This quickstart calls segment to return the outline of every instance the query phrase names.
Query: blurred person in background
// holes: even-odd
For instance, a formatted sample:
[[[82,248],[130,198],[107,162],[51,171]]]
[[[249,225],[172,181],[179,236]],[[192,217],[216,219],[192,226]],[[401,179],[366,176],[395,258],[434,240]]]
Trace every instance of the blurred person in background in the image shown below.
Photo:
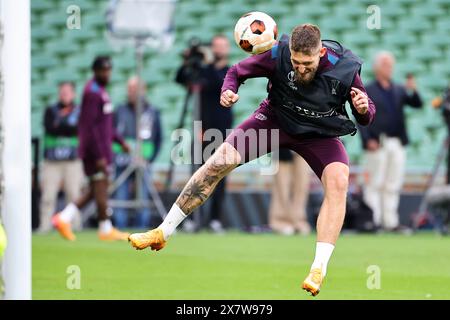
[[[142,153],[144,160],[150,163],[154,161],[160,149],[162,136],[161,128],[160,115],[159,111],[143,97],[141,115],[139,121],[139,133],[142,140]],[[117,133],[126,139],[127,144],[134,148],[136,141],[136,110],[139,94],[139,79],[135,76],[128,79],[127,88],[127,102],[118,107],[114,115],[114,122]],[[132,159],[132,154],[124,152],[122,147],[116,143],[113,145],[114,157],[114,161],[116,168],[116,177],[120,176],[130,164]],[[131,175],[118,187],[115,193],[114,198],[118,200],[130,200],[132,197],[132,192],[136,185],[135,180],[135,176]],[[133,226],[139,228],[148,228],[150,224],[151,213],[149,207],[137,209]],[[116,227],[120,228],[124,228],[128,226],[129,211],[125,208],[115,208],[113,216]],[[145,182],[141,180],[142,196],[143,200],[149,200],[149,191]],[[145,86],[141,89],[145,92]]]
[[[110,168],[112,161],[112,141],[118,142],[127,153],[130,149],[125,142],[115,131],[113,124],[113,107],[108,93],[106,89],[110,79],[112,70],[112,62],[108,56],[97,56],[92,63],[93,78],[88,81],[84,88],[78,125],[79,155],[82,160],[84,172],[90,183],[90,187],[87,192],[74,202],[69,203],[63,210],[55,215],[52,222],[63,238],[71,241],[75,240],[71,225],[74,218],[85,205],[93,199],[96,203],[98,218],[98,239],[107,241],[116,240],[127,240],[129,234],[114,228],[111,221],[107,203],[109,182]]]
[[[377,114],[371,126],[365,127],[360,127],[362,142],[366,158],[366,166],[365,170],[368,175],[368,180],[365,185],[364,192],[364,199],[373,211],[374,217],[374,222],[377,227],[392,231],[401,231],[406,229],[399,224],[399,207],[400,193],[403,185],[406,157],[405,147],[408,143],[408,139],[404,111],[404,106],[408,105],[415,108],[422,108],[422,100],[417,90],[415,79],[412,75],[408,75],[404,86],[393,82],[392,77],[395,60],[392,53],[385,51],[377,54],[373,66],[375,80],[367,86],[367,93],[377,107]]]
[[[199,67],[195,82],[201,85],[200,101],[202,128],[202,133],[209,129],[215,129],[220,131],[224,141],[226,136],[226,129],[231,129],[233,120],[232,108],[225,108],[220,105],[221,88],[226,74],[229,68],[229,58],[230,46],[228,38],[223,35],[215,35],[211,41],[211,45],[212,61],[207,61],[207,55],[204,54],[202,63]],[[225,197],[226,187],[226,178],[224,178],[218,184],[210,199],[211,204],[210,209],[206,214],[209,219],[209,226],[212,231],[216,233],[221,233],[224,231],[223,226],[223,202]],[[182,85],[189,86],[191,81],[189,73],[192,73],[188,65],[189,52],[185,52],[185,59],[184,63],[178,70],[176,77],[176,81]],[[202,148],[202,152],[211,143],[216,143],[213,153],[219,145],[217,142],[203,141]],[[192,220],[188,220],[184,223],[189,226]],[[208,159],[202,159],[203,163]]]
[[[442,110],[442,114],[447,127],[448,133],[448,137],[450,137],[450,84],[446,89],[441,97],[437,97],[433,99],[432,104],[433,107],[437,109],[439,108]],[[450,151],[447,156],[447,184],[450,184]],[[450,144],[448,147],[450,148]]]
[[[292,153],[289,149],[280,149],[279,154],[279,167],[274,179],[272,190],[271,201],[269,212],[269,226],[276,232],[286,235],[291,235],[297,232],[303,235],[308,235],[311,231],[311,227],[308,223],[306,210],[308,201],[310,177],[310,170],[309,166],[303,158],[296,153]]]
[[[52,231],[51,218],[56,209],[57,197],[61,187],[64,192],[68,202],[74,202],[80,195],[83,182],[83,174],[81,161],[78,159],[77,152],[78,143],[77,134],[78,119],[80,111],[79,107],[75,105],[75,88],[73,82],[62,82],[59,86],[59,97],[58,102],[46,108],[44,115],[44,125],[45,129],[44,144],[44,159],[42,167],[42,176],[41,183],[42,197],[40,207],[40,223],[38,231],[44,233]],[[76,214],[74,222],[80,229],[80,215]]]

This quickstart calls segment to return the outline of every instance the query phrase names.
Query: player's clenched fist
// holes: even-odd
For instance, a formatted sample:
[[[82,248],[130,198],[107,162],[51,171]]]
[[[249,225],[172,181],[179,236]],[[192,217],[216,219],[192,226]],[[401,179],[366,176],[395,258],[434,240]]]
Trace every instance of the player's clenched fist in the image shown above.
[[[351,87],[351,97],[353,106],[354,106],[359,114],[363,114],[367,113],[368,109],[368,98],[366,94],[362,91],[355,87]]]
[[[228,89],[223,92],[222,93],[220,99],[220,104],[225,107],[230,107],[239,100],[239,95],[235,93]]]

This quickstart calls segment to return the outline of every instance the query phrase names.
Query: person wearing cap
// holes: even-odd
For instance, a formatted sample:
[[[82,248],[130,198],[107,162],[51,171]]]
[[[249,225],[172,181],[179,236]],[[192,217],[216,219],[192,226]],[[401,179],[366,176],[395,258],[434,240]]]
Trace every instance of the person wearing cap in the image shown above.
[[[112,226],[107,207],[110,167],[112,160],[112,141],[118,142],[126,153],[130,148],[116,132],[113,125],[113,107],[106,87],[110,79],[112,68],[111,59],[107,56],[97,56],[92,64],[93,78],[88,81],[84,88],[78,126],[78,137],[79,141],[78,154],[83,163],[83,167],[85,174],[89,179],[90,184],[88,192],[82,196],[76,201],[67,205],[63,210],[53,216],[53,225],[65,239],[73,241],[75,237],[71,228],[71,224],[75,216],[90,200],[94,199],[96,203],[99,223],[99,239],[104,240],[127,240],[129,234],[118,230]]]

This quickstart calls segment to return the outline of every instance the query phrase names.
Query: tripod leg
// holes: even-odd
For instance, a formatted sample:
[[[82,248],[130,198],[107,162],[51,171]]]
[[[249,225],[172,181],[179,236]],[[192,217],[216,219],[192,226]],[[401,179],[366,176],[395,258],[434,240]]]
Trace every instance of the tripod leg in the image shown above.
[[[151,172],[149,167],[147,167],[144,171],[143,179],[149,191],[150,195],[161,218],[164,219],[166,215],[166,210],[158,193],[153,183],[152,177],[151,176]]]
[[[117,178],[111,185],[108,190],[109,194],[112,194],[120,185],[124,183],[127,178],[132,174],[136,167],[133,163],[130,163],[130,164]]]
[[[182,129],[184,126],[184,122],[186,117],[189,101],[191,97],[191,90],[189,89],[186,94],[181,115],[177,129]],[[164,190],[165,193],[168,193],[171,185],[172,184],[173,176],[174,165],[173,161],[169,161],[169,168],[165,185]],[[177,143],[176,140],[175,142],[174,140],[174,147]]]
[[[427,210],[428,205],[427,200],[427,196],[436,179],[439,172],[439,169],[446,156],[448,152],[449,138],[446,138],[442,144],[442,147],[439,153],[432,171],[432,173],[428,182],[422,199],[419,207],[419,211],[416,217],[413,222],[413,230],[417,230],[419,226],[421,220],[428,215]]]

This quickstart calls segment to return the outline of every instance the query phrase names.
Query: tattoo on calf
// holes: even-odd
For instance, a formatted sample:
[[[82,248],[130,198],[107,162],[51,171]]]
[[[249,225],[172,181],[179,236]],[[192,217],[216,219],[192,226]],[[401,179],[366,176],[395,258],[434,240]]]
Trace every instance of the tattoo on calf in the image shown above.
[[[232,168],[222,164],[211,162],[204,167],[203,170],[196,172],[181,193],[176,202],[182,211],[187,215],[189,215],[197,207],[202,204],[211,194],[215,186],[226,173]]]

